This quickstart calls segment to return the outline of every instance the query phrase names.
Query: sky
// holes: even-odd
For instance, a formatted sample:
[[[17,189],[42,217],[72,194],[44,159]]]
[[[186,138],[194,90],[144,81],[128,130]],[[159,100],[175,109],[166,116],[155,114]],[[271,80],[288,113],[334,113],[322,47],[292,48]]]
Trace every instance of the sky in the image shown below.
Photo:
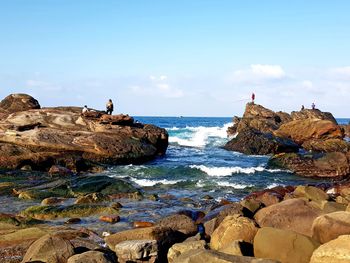
[[[300,109],[302,104],[308,109],[314,101],[319,110],[332,112],[336,117],[350,117],[348,105],[350,98],[350,0],[295,0],[291,1],[269,0],[123,0],[0,0],[0,99],[12,93],[26,93],[35,97],[42,106],[84,105],[103,110],[108,99],[113,99],[115,106],[115,112],[139,116],[227,116],[241,115],[253,91],[256,96],[256,102],[270,109],[290,112]]]

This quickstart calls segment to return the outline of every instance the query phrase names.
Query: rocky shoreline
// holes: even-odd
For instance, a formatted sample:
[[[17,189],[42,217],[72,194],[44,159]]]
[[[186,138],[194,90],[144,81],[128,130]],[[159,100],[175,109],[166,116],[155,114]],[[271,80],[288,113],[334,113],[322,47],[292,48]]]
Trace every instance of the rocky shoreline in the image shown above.
[[[341,179],[347,179],[350,174],[350,143],[344,139],[348,132],[348,126],[339,126],[332,114],[327,112],[322,112],[317,109],[306,109],[289,114],[284,112],[274,112],[258,104],[248,103],[242,118],[234,117],[233,121],[234,125],[228,129],[228,134],[236,136],[224,146],[225,149],[240,152],[245,154],[262,155],[272,155],[269,163],[269,167],[287,169],[300,176],[307,177]]]
[[[248,104],[243,119],[235,118],[235,125],[229,129],[232,134],[238,132],[237,136],[224,147],[248,154],[273,154],[269,166],[287,168],[302,176],[342,178],[342,182],[279,187],[253,192],[238,202],[226,200],[217,201],[208,196],[201,197],[199,201],[167,195],[148,194],[124,179],[113,178],[103,174],[97,175],[88,173],[102,170],[106,164],[137,163],[149,160],[165,153],[168,143],[168,135],[165,130],[154,126],[137,123],[127,115],[108,116],[97,110],[81,116],[81,108],[72,107],[40,108],[39,103],[32,97],[21,94],[8,96],[0,104],[0,146],[3,154],[0,158],[0,197],[17,199],[26,204],[14,213],[0,213],[0,262],[50,262],[67,263],[104,262],[109,263],[122,262],[167,262],[174,263],[225,262],[300,263],[350,262],[350,183],[347,179],[348,173],[348,144],[344,139],[346,129],[338,125],[331,114],[307,110],[290,114],[279,112],[275,113],[255,104]],[[153,220],[132,220],[133,209],[130,200],[135,204],[145,205],[145,213],[166,203],[167,207],[181,204],[182,209],[167,216],[155,216]],[[103,227],[92,229],[84,227],[84,219],[99,222]],[[294,133],[299,126],[301,133]]]

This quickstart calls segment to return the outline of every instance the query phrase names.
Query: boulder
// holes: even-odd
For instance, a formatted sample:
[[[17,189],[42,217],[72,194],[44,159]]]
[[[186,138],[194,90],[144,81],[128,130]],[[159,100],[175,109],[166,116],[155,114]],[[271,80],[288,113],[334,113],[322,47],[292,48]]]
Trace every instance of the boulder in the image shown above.
[[[92,194],[83,195],[85,196],[78,197],[74,203],[77,204],[84,204],[95,203],[99,203],[107,201],[109,201],[109,198],[101,193],[90,193]]]
[[[269,227],[262,227],[257,233],[254,239],[254,255],[257,257],[266,258],[270,258],[283,263],[309,263],[311,257],[313,252],[319,245],[319,243],[311,238],[297,233],[293,231],[287,230],[278,229]]]
[[[173,231],[171,228],[165,227],[159,227],[155,226],[155,227],[140,228],[122,231],[108,236],[104,239],[110,249],[114,250],[116,245],[123,241],[134,240],[156,240],[159,246],[168,246],[168,248],[175,243],[183,241],[185,239],[181,233]]]
[[[12,94],[4,98],[0,103],[0,109],[7,113],[11,113],[30,110],[33,109],[40,109],[40,105],[38,101],[32,97],[26,94]]]
[[[275,154],[287,152],[298,152],[299,146],[292,141],[288,139],[281,138],[274,136],[270,133],[262,133],[256,130],[250,128],[246,128],[241,130],[236,137],[231,140],[223,146],[227,150],[235,151],[250,155],[260,155]]]
[[[312,237],[312,224],[315,219],[319,216],[323,214],[322,210],[318,208],[313,206],[307,201],[300,199],[296,198],[283,201],[277,204],[261,209],[256,213],[254,217],[257,223],[261,227],[271,227],[288,230],[291,230],[304,235]]]
[[[214,231],[211,236],[210,247],[213,249],[218,250],[226,247],[234,241],[237,240],[242,240],[250,243],[251,244],[258,229],[255,225],[254,221],[248,218],[242,216],[238,214],[230,216],[227,216]]]
[[[77,254],[73,256],[68,259],[67,263],[113,263],[105,254],[99,251],[89,251],[79,254]]]
[[[45,235],[37,240],[30,246],[23,259],[23,262],[27,262],[40,261],[50,263],[66,263],[69,258],[74,255],[74,247],[69,241],[59,237],[49,235]]]
[[[312,186],[297,186],[294,191],[293,194],[295,197],[301,197],[305,198],[310,201],[315,201],[316,203],[320,203],[329,199],[329,198],[328,194],[323,191],[319,188]]]
[[[317,109],[303,109],[305,110],[297,111],[293,111],[290,116],[291,116],[292,120],[298,120],[313,119],[328,120],[336,124],[337,124],[336,120],[335,119],[331,113],[327,112],[323,112]]]
[[[120,217],[117,215],[110,215],[106,216],[100,216],[99,219],[100,221],[109,223],[113,224],[118,222],[120,221]]]
[[[116,245],[114,250],[118,258],[118,262],[123,263],[141,261],[155,262],[158,254],[158,246],[156,240],[148,240],[142,239],[144,240],[130,240],[121,242]]]
[[[313,253],[311,258],[310,263],[349,263],[350,261],[350,235],[343,235],[341,236],[340,236],[336,239],[328,242],[318,247]]]
[[[202,218],[196,223],[204,223],[205,233],[206,234],[210,236],[213,232],[220,224],[224,219],[226,216],[231,215],[238,214],[243,215],[243,207],[241,204],[237,203],[233,203],[233,204],[224,205],[216,208],[205,215],[206,216]]]
[[[279,137],[288,138],[292,139],[295,142],[300,145],[309,140],[314,139],[343,139],[343,134],[340,128],[337,124],[333,122],[328,120],[312,119],[306,119],[304,120],[295,120],[284,124],[280,126],[278,130],[274,131],[274,135]]]
[[[344,140],[342,139],[328,139],[324,140],[320,139],[313,139],[306,141],[302,144],[302,148],[303,148],[308,151],[321,152],[340,152],[347,153],[350,149],[350,144]]]
[[[268,133],[278,129],[282,122],[282,120],[280,116],[271,110],[270,110],[258,104],[248,103],[246,105],[245,111],[243,116],[237,125],[237,132],[242,132],[240,131],[248,127],[264,133]]]
[[[350,235],[350,212],[339,211],[319,216],[315,219],[312,226],[312,237],[316,240],[323,244],[328,242],[336,238],[341,235]]]
[[[172,246],[169,250],[167,255],[168,261],[169,263],[173,263],[177,257],[186,252],[186,251],[198,249],[205,249],[206,245],[206,243],[204,240],[201,240],[197,241],[189,241],[181,243],[177,243]]]
[[[278,261],[273,260],[250,257],[231,255],[216,251],[211,250],[199,249],[191,250],[185,252],[175,259],[172,263],[201,263],[205,262],[216,263],[233,263],[231,262],[238,263],[278,263]]]
[[[176,215],[172,215],[165,217],[158,221],[156,225],[160,227],[168,227],[176,231],[178,231],[184,234],[189,236],[194,235],[197,233],[197,227],[194,221],[189,217],[185,215],[175,214]]]
[[[159,155],[164,155],[168,145],[168,134],[165,130],[152,125],[145,125],[134,123],[132,117],[125,115],[105,115],[100,118],[88,118],[82,115],[76,108],[70,107],[45,108],[40,110],[40,105],[20,106],[18,112],[17,102],[24,98],[17,99],[18,95],[9,97],[17,98],[14,105],[7,97],[1,104],[2,109],[13,113],[0,118],[0,149],[3,154],[0,159],[0,168],[19,169],[24,166],[29,166],[34,170],[42,170],[47,171],[54,165],[62,166],[76,172],[93,170],[99,164],[118,164],[139,163],[150,160]]]
[[[301,176],[306,177],[332,178],[336,178],[347,177],[350,173],[350,168],[348,159],[346,154],[339,152],[330,152],[332,153],[314,154],[310,154],[304,155],[295,153],[291,153],[279,154],[272,157],[268,162],[268,168],[280,168],[287,169]]]

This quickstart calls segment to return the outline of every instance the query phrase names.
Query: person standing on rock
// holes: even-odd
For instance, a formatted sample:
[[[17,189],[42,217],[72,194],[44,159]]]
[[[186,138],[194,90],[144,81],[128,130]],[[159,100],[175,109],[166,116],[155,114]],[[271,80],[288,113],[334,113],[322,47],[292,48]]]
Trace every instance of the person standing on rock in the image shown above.
[[[255,95],[253,92],[251,97],[252,101],[252,105],[253,103],[254,105]]]
[[[89,111],[87,107],[87,105],[84,105],[83,109],[82,110],[82,114],[84,114],[88,112]]]
[[[113,100],[109,99],[106,105],[106,113],[112,115],[113,109],[114,111],[114,106],[112,101]]]
[[[316,108],[315,103],[312,103],[311,108],[312,106],[312,110],[315,110],[315,106]]]

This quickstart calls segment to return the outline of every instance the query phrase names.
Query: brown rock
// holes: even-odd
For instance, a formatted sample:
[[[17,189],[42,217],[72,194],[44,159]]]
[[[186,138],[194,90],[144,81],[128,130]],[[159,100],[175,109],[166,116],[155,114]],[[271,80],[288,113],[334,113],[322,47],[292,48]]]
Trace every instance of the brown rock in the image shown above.
[[[298,233],[308,236],[312,236],[312,224],[315,218],[324,213],[321,209],[314,207],[308,202],[304,200],[300,199],[289,199],[291,200],[286,200],[279,203],[262,209],[257,212],[254,217],[256,221],[260,227],[271,227],[288,230],[292,230]]]
[[[49,235],[47,235],[40,238],[31,245],[23,258],[23,262],[40,261],[50,263],[66,263],[68,259],[74,254],[74,248],[70,242],[62,238]]]
[[[54,197],[48,197],[50,198],[46,198],[42,200],[41,205],[50,205],[61,204],[66,200],[67,200],[66,198]]]
[[[178,234],[168,227],[159,227],[155,226],[155,227],[140,228],[123,231],[107,236],[105,240],[109,248],[113,250],[117,244],[123,241],[130,240],[140,240],[144,239],[151,240],[157,240],[160,245],[166,245],[173,244],[177,242],[181,239]]]
[[[154,223],[150,222],[137,221],[133,222],[134,229],[135,228],[139,228],[150,227],[154,226]]]
[[[286,138],[290,138],[291,139],[300,145],[307,141],[311,139],[343,139],[343,134],[339,126],[333,122],[328,120],[312,119],[306,119],[304,120],[295,120],[287,123],[280,126],[279,129],[274,132],[275,136]]]
[[[350,235],[342,235],[337,238],[326,243],[317,248],[313,253],[311,258],[310,263],[346,263],[350,262]]]
[[[350,212],[340,211],[339,212],[335,212],[319,216],[314,221],[312,227],[312,233],[313,231],[312,237],[316,240],[323,244],[328,242],[336,238],[341,235],[350,235]]]
[[[297,233],[289,230],[284,230],[268,227],[260,228],[254,239],[254,256],[264,258],[269,258],[285,263],[309,263],[311,257],[313,252],[319,245],[319,243],[306,236]]]
[[[311,201],[314,201],[319,203],[323,201],[325,201],[329,199],[329,197],[325,192],[318,188],[311,186],[297,186],[293,193],[294,196],[297,197],[303,197]]]
[[[73,256],[68,259],[67,263],[112,263],[112,261],[107,258],[102,252],[96,251],[89,251],[79,254]]]
[[[349,151],[350,147],[350,144],[344,140],[340,139],[328,139],[324,140],[320,139],[313,139],[307,141],[302,144],[302,146],[305,150],[319,152],[341,152],[345,153]]]
[[[12,94],[4,98],[0,103],[0,109],[8,113],[12,113],[16,112],[29,110],[34,109],[40,109],[40,105],[37,100],[30,96],[26,94]]]
[[[313,119],[328,120],[336,124],[338,124],[337,123],[335,119],[331,113],[327,112],[323,112],[317,109],[311,110],[313,109],[303,109],[305,110],[297,111],[293,111],[291,114],[292,121],[293,120],[298,120]]]
[[[186,235],[193,235],[197,233],[197,227],[194,221],[189,217],[185,215],[182,215],[176,214],[160,219],[162,220],[158,221],[156,225],[160,227],[168,227],[172,229],[180,232]]]
[[[57,165],[53,165],[53,167],[52,165],[48,172],[50,175],[57,176],[68,176],[73,175],[73,172],[69,169],[68,168]]]
[[[118,258],[118,263],[141,262],[153,262],[157,259],[158,253],[158,246],[156,240],[130,240],[121,242],[116,245],[114,250]]]
[[[128,115],[109,115],[105,114],[100,117],[100,123],[106,124],[121,125],[125,125],[129,126],[133,125],[134,121],[134,119]]]
[[[100,216],[99,219],[100,221],[109,223],[113,224],[118,222],[120,221],[120,217],[117,215],[111,215],[107,216]]]
[[[169,263],[173,263],[179,256],[187,251],[193,250],[196,249],[205,249],[206,244],[204,240],[199,240],[201,241],[189,241],[181,243],[177,243],[172,246],[169,250],[167,255],[168,261]]]
[[[237,214],[238,215],[227,216],[215,230],[211,236],[210,247],[213,249],[218,250],[226,247],[234,241],[237,240],[242,240],[250,243],[251,244],[258,229],[255,225],[254,221],[250,219]]]
[[[216,263],[233,263],[231,262],[238,263],[278,263],[278,261],[267,259],[256,258],[250,257],[231,255],[216,251],[212,250],[198,249],[190,250],[185,252],[175,259],[173,263],[201,263],[205,262]]]

